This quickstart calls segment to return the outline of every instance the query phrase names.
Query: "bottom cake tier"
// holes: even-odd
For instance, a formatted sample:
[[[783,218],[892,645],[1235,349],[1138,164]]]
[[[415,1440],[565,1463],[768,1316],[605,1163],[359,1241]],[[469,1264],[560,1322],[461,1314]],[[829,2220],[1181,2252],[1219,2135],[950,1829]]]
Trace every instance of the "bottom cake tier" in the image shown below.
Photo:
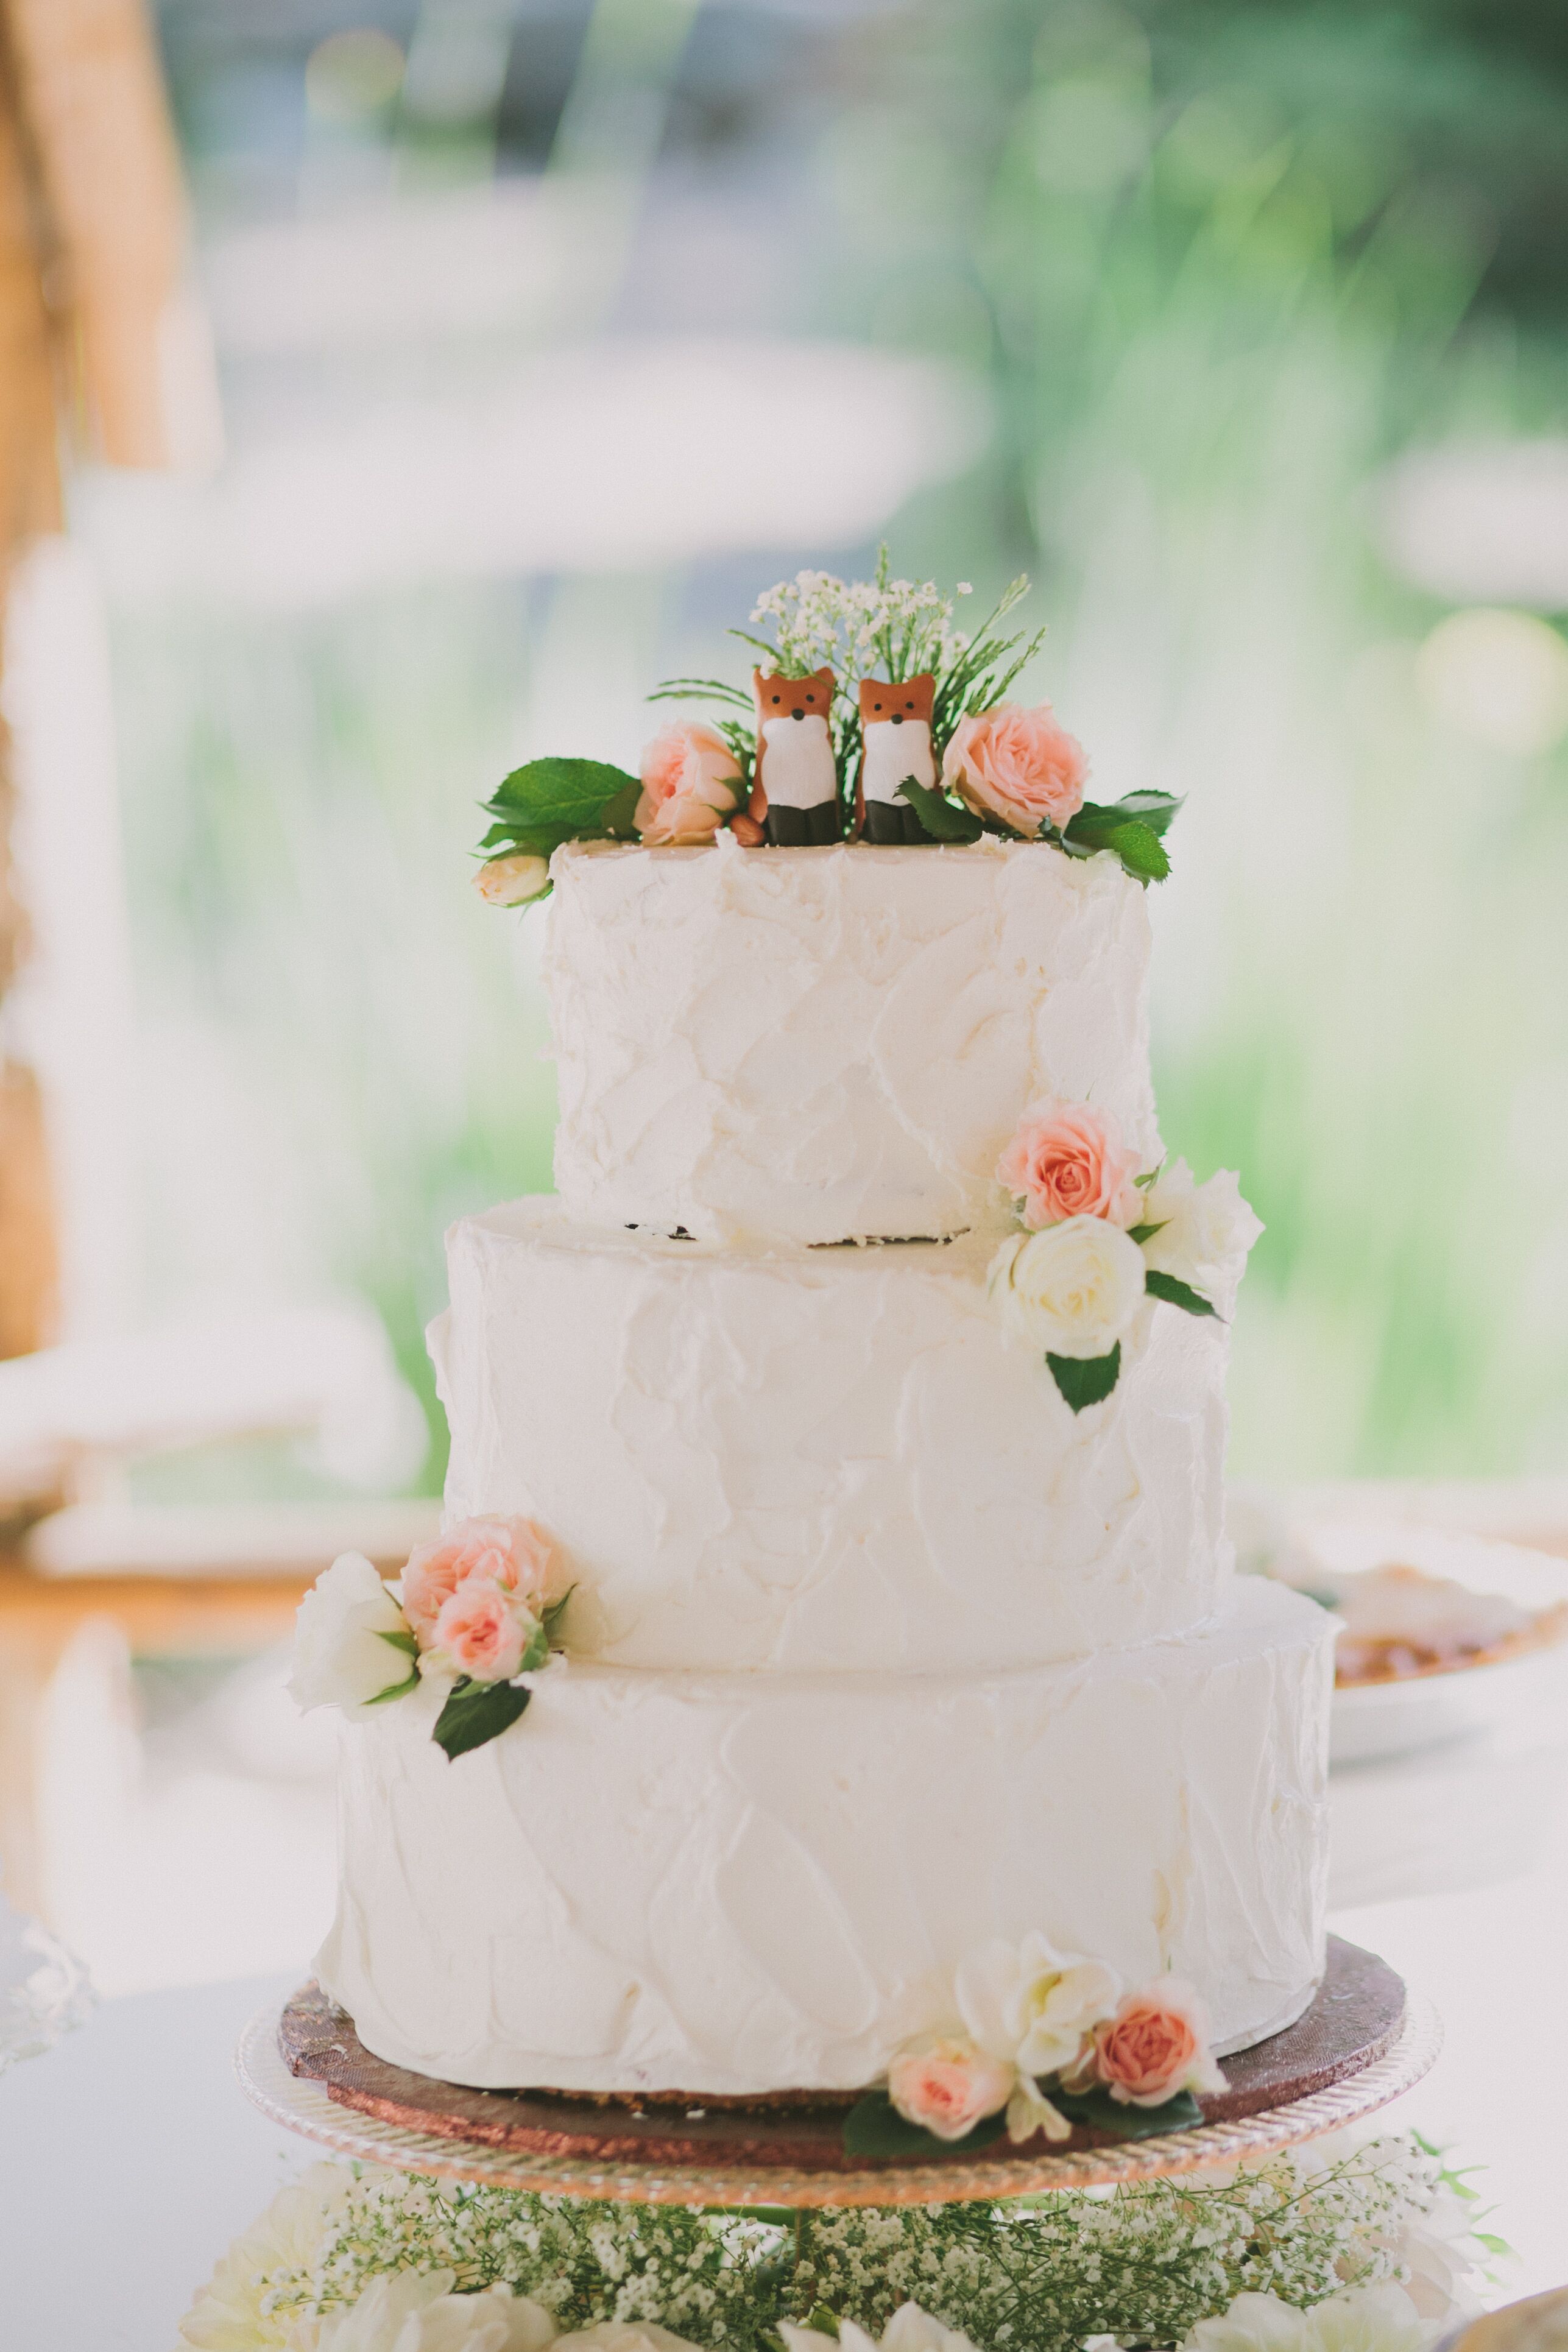
[[[1209,1626],[1186,1637],[1013,1674],[890,1678],[858,1675],[694,1674],[558,1664],[540,1675],[527,1714],[490,1744],[450,1762],[429,1738],[439,1694],[423,1689],[342,1737],[340,1907],[317,1971],[374,2054],[417,2072],[476,2086],[731,2095],[861,2087],[878,2078],[904,2040],[950,2019],[953,1969],[978,1944],[1042,1929],[1058,1948],[1103,1958],[1133,1984],[1173,1970],[1205,1996],[1220,2052],[1246,2046],[1291,2023],[1310,2001],[1324,1964],[1325,1756],[1334,1621],[1284,1588],[1242,1580]]]

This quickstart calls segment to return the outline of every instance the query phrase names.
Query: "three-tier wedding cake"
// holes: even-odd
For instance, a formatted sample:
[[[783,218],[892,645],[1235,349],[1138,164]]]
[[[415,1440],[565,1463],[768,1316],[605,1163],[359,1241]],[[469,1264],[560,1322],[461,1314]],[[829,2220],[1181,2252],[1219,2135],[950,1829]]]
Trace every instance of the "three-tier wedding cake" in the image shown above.
[[[681,772],[661,800],[646,761],[637,818],[556,835],[544,962],[561,1076],[555,1193],[461,1220],[447,1236],[451,1304],[430,1335],[452,1438],[445,1545],[411,1563],[401,1598],[360,1591],[361,1629],[401,1678],[344,1701],[341,1901],[319,1975],[378,2056],[456,2083],[648,2095],[862,2090],[923,2049],[1071,2076],[1125,1987],[1176,1982],[1219,2053],[1280,2031],[1310,2003],[1324,1964],[1324,1756],[1333,1621],[1290,1591],[1234,1576],[1222,1527],[1226,1326],[1254,1223],[1228,1177],[1202,1187],[1163,1158],[1147,1062],[1150,927],[1136,842],[1064,841],[1061,803],[1029,828],[989,819],[1029,762],[973,733],[940,786],[909,789],[934,839],[879,832],[791,847],[710,786],[717,762],[688,727]],[[951,2110],[916,2091],[905,2109],[952,2137],[984,2088]],[[658,829],[658,809],[706,788],[710,822]],[[775,762],[759,672],[756,740]]]

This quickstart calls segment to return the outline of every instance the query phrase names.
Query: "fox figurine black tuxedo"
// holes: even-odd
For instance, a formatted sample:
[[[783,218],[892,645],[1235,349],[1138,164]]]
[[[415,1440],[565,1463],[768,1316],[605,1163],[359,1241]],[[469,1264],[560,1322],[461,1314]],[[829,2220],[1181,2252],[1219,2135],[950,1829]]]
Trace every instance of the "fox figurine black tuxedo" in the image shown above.
[[[829,667],[798,677],[754,671],[752,680],[757,717],[757,757],[748,813],[773,845],[795,847],[832,845],[842,838],[836,764],[829,719],[837,679]]]
[[[936,775],[931,732],[934,697],[934,677],[929,673],[901,682],[863,679],[858,688],[863,749],[857,789],[857,824],[865,839],[876,845],[922,844],[931,839],[902,790],[906,778],[934,790]]]

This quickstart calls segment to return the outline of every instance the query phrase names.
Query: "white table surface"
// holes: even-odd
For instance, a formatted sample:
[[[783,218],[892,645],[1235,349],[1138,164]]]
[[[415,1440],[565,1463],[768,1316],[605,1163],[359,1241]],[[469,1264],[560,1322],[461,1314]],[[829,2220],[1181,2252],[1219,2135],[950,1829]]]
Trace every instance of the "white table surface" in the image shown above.
[[[176,2352],[178,2322],[222,2251],[314,2150],[270,2125],[245,2101],[233,2077],[232,2053],[242,2025],[265,2000],[279,2000],[306,1971],[292,1976],[136,1995],[105,2004],[89,2024],[49,2053],[0,2076],[0,2346],[4,2352]],[[1494,2301],[1568,2283],[1568,2036],[1561,2029],[1563,1982],[1568,1981],[1568,1841],[1557,1832],[1533,1870],[1498,1886],[1418,1896],[1337,1914],[1335,1929],[1380,1952],[1432,1996],[1445,2014],[1448,2041],[1436,2070],[1388,2116],[1456,2148],[1457,2160],[1487,2168],[1476,2182],[1498,2210],[1492,2224],[1521,2253]]]

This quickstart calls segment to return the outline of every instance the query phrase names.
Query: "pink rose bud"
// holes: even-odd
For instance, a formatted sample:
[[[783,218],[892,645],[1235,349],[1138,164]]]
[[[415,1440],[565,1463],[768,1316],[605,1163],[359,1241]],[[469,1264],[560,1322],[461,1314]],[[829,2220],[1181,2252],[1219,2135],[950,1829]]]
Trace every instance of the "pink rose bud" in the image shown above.
[[[936,2037],[922,2046],[895,2057],[889,2068],[888,2084],[890,2102],[900,2116],[942,2140],[958,2140],[984,2118],[1006,2107],[1015,2087],[1016,2071],[1012,2064],[987,2054],[965,2035]]]
[[[997,1165],[996,1175],[1005,1189],[1021,1202],[1024,1223],[1034,1231],[1082,1215],[1100,1217],[1126,1229],[1141,1221],[1142,1197],[1134,1181],[1140,1155],[1123,1147],[1117,1126],[1110,1115],[1087,1105],[1051,1098],[1028,1110]]]
[[[1183,2089],[1215,2092],[1226,2088],[1225,2079],[1209,2051],[1207,2018],[1196,1992],[1179,1979],[1164,1977],[1143,1990],[1126,1996],[1111,2017],[1094,2029],[1093,2073],[1119,2102],[1147,2107],[1159,2106]]]
[[[643,843],[653,846],[699,844],[711,840],[721,824],[736,808],[742,772],[730,746],[715,728],[702,721],[685,721],[667,727],[644,748],[640,762],[641,793],[633,819]]]
[[[1020,835],[1037,838],[1044,821],[1062,828],[1084,803],[1088,760],[1078,740],[1059,726],[1048,703],[1031,709],[1005,701],[989,711],[964,716],[955,728],[943,758],[942,780],[976,814],[994,816]]]
[[[539,1621],[515,1592],[481,1577],[466,1578],[442,1607],[436,1620],[426,1661],[486,1684],[509,1680],[521,1670],[524,1654],[539,1628]]]
[[[476,1577],[517,1595],[533,1614],[561,1594],[562,1576],[558,1557],[549,1538],[535,1522],[521,1517],[465,1520],[411,1555],[402,1579],[403,1610],[422,1645],[427,1644],[439,1612],[462,1583]]]

